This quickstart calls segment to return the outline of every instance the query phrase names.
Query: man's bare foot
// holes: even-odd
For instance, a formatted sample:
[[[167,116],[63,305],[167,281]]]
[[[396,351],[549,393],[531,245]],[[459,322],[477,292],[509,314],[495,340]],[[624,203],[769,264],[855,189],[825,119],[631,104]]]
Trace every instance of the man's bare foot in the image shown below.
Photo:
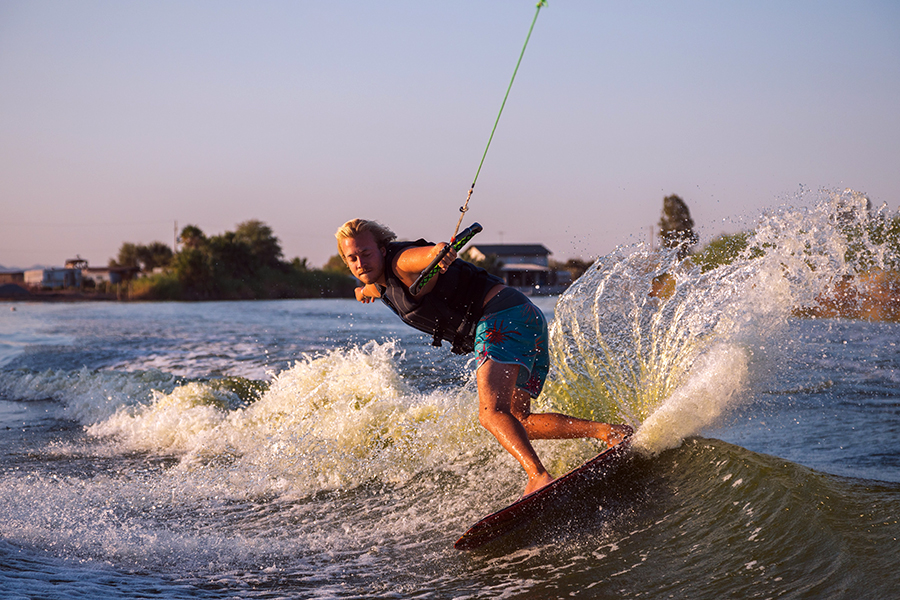
[[[625,424],[609,424],[606,434],[603,438],[609,447],[612,447],[618,444],[626,437],[633,433],[633,428]]]
[[[523,496],[526,496],[552,483],[556,479],[546,472],[545,471],[543,474],[535,476],[534,478],[530,478],[526,486]]]

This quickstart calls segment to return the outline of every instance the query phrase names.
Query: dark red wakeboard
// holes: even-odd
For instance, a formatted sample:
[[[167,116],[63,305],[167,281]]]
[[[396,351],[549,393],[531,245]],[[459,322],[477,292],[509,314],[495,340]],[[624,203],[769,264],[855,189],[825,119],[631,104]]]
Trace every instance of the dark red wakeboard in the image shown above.
[[[560,497],[575,490],[589,480],[595,480],[612,471],[619,465],[630,450],[630,435],[617,445],[602,452],[579,467],[558,478],[548,485],[522,498],[510,505],[480,520],[461,536],[454,547],[461,550],[469,550],[477,548],[524,526],[556,502]]]

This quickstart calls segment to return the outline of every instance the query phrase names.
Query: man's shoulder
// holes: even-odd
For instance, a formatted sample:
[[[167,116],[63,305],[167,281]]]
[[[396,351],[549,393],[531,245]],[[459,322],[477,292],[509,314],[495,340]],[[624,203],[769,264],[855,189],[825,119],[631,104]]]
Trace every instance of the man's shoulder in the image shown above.
[[[399,281],[400,277],[398,271],[398,262],[402,254],[407,250],[417,247],[432,245],[425,240],[420,238],[419,240],[411,241],[395,241],[388,243],[385,247],[385,270],[389,284],[394,284],[393,278]]]
[[[433,245],[425,239],[421,238],[414,241],[395,241],[389,242],[386,246],[386,254],[389,260],[396,258],[401,253],[409,248]]]
[[[418,239],[413,241],[406,240],[400,241],[393,241],[388,243],[387,246],[388,249],[405,249],[409,247],[420,246],[426,246],[433,245],[433,243],[428,241],[423,238]]]

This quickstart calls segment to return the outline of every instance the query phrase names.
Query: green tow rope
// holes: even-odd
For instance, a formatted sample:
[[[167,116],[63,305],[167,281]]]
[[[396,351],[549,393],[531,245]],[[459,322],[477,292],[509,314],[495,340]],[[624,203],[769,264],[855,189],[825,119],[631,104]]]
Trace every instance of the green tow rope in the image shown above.
[[[529,41],[541,8],[547,4],[546,0],[539,0],[536,6],[536,11],[517,62],[509,84],[504,97],[481,160],[463,206],[459,209],[461,213],[453,235],[451,241],[455,239],[464,216],[468,209],[469,198],[470,199],[490,146],[514,81]]]
[[[482,230],[481,224],[475,223],[464,231],[457,240],[457,236],[464,216],[468,209],[468,205],[498,124],[526,49],[541,8],[546,5],[546,0],[539,0],[536,6],[536,11],[528,32],[502,103],[474,178],[463,206],[459,209],[461,213],[449,245],[443,250],[419,276],[410,289],[412,295],[417,296],[428,282],[436,275],[439,269],[438,264],[449,251],[451,247],[458,251],[476,234]]]

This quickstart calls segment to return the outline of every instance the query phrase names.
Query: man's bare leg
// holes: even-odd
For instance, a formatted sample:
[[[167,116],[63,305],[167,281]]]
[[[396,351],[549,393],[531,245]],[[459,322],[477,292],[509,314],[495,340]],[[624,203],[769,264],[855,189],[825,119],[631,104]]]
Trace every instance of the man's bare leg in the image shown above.
[[[554,478],[545,469],[530,442],[531,439],[554,439],[591,438],[602,439],[611,447],[621,442],[624,437],[632,433],[632,428],[626,425],[614,425],[582,419],[556,413],[544,413],[532,414],[530,410],[531,396],[515,384],[520,366],[498,363],[488,358],[477,371],[479,398],[479,418],[482,425],[495,436],[503,447],[518,460],[529,476],[525,491],[526,495],[552,482]]]
[[[477,375],[479,398],[479,419],[482,425],[495,436],[498,441],[524,468],[529,479],[524,491],[526,495],[552,482],[553,478],[545,469],[531,444],[525,427],[511,412],[513,398],[517,390],[515,384],[519,366],[503,364],[488,359],[478,368]]]
[[[511,409],[512,415],[522,423],[530,440],[539,439],[557,439],[590,438],[600,439],[604,441],[611,447],[621,442],[623,438],[632,433],[631,427],[624,425],[615,425],[572,417],[557,413],[543,413],[531,414],[530,409],[531,398],[529,394],[520,388],[516,388]]]

